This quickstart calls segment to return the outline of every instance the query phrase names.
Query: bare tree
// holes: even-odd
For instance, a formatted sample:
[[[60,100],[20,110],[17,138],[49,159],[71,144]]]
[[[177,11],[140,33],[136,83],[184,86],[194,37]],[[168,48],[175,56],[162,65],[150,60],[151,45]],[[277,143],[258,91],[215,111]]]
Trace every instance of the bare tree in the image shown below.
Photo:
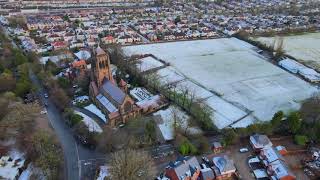
[[[276,40],[276,46],[274,47],[275,49],[275,58],[277,59],[284,55],[284,48],[283,50],[284,46],[284,41],[283,37],[277,37]]]
[[[153,179],[155,175],[155,169],[154,165],[153,160],[150,155],[146,152],[144,151],[139,151],[130,149],[126,149],[114,153],[111,155],[110,166],[110,171],[111,179],[124,180],[126,180],[131,179],[129,180]]]
[[[32,133],[34,129],[35,121],[34,119],[39,115],[40,108],[38,104],[34,103],[35,104],[23,104],[19,102],[10,102],[8,105],[8,109],[6,110],[7,114],[1,119],[0,124],[0,138],[15,137],[17,138],[17,141],[18,145],[23,144],[27,141],[26,136],[27,138],[28,134]]]

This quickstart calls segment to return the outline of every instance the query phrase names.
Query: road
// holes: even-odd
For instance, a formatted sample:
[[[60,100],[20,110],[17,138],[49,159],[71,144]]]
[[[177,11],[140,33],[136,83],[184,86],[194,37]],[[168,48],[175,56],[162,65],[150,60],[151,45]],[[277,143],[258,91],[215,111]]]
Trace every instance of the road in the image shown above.
[[[43,94],[46,93],[42,85],[30,68],[30,78],[32,82],[38,89],[39,98],[42,104],[48,103],[48,105],[46,108],[49,121],[55,132],[61,144],[63,152],[64,158],[64,179],[71,180],[93,179],[97,168],[101,165],[105,164],[107,156],[95,151],[95,150],[88,149],[77,143],[73,136],[71,129],[64,123],[65,121],[61,113],[53,103],[48,99],[44,98]],[[7,28],[0,25],[8,39],[10,39],[13,47],[18,48],[16,44],[10,37]]]
[[[50,98],[44,98],[43,94],[46,92],[41,84],[35,75],[31,71],[30,77],[33,84],[38,87],[38,92],[40,95],[40,100],[43,104],[46,103],[48,104],[47,108],[47,115],[50,122],[61,144],[63,151],[65,163],[65,179],[72,180],[76,180],[83,179],[86,177],[92,177],[96,171],[97,166],[101,165],[105,163],[106,156],[94,150],[89,149],[77,143],[73,136],[70,128],[64,123],[65,121],[59,110],[57,108],[51,101]],[[84,166],[85,168],[86,171],[84,171]],[[85,166],[82,165],[85,164]]]

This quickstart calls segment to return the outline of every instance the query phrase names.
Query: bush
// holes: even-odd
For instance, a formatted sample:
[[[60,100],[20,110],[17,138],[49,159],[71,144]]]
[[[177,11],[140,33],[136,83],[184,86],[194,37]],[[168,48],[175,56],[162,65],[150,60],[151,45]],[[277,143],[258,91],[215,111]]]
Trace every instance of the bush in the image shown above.
[[[70,83],[68,79],[63,77],[59,77],[58,79],[58,83],[61,88],[65,89],[69,87],[70,87]]]
[[[225,145],[230,145],[234,143],[234,142],[237,137],[237,135],[233,129],[226,129],[224,133],[224,136],[223,141]]]
[[[179,152],[183,155],[191,155],[191,154],[193,155],[197,153],[197,151],[196,147],[192,144],[191,144],[189,140],[185,140],[179,147]]]
[[[294,138],[295,143],[299,145],[304,145],[302,146],[307,145],[305,144],[309,141],[307,136],[301,135],[295,135]]]
[[[156,125],[155,121],[151,120],[146,123],[145,131],[146,129],[146,134],[149,140],[150,139],[152,141],[156,141]]]
[[[69,119],[71,126],[73,126],[77,124],[83,120],[83,117],[81,115],[73,113],[73,114],[70,115]]]
[[[295,134],[300,130],[302,123],[301,117],[299,112],[292,112],[288,117],[289,128],[290,128],[291,133]]]
[[[32,87],[30,82],[27,80],[19,80],[16,85],[16,87],[14,91],[16,95],[22,97],[31,90],[31,86]]]
[[[281,121],[284,116],[284,113],[281,111],[277,111],[279,112],[275,113],[271,121],[272,127],[278,127],[280,125]]]

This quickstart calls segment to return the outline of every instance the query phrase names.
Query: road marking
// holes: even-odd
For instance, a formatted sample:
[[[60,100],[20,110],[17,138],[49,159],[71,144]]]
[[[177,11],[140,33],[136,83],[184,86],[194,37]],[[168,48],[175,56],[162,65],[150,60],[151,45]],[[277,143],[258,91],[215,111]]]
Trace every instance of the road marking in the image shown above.
[[[75,144],[77,156],[78,162],[80,160],[79,157],[79,153],[77,143],[75,141]]]
[[[81,168],[82,170],[81,165],[80,161],[78,161],[78,165],[79,173],[79,177],[81,180]]]
[[[75,141],[76,152],[78,161],[77,160],[78,164],[77,162],[78,165],[79,173],[79,177],[81,180],[81,167],[79,159],[79,153],[77,144]]]

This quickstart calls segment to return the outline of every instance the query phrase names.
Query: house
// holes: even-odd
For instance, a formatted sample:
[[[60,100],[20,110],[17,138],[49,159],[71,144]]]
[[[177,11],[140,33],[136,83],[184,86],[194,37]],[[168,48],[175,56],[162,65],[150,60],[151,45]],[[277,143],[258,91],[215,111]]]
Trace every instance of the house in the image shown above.
[[[221,156],[217,156],[213,157],[213,165],[214,163],[213,169],[215,173],[216,177],[217,180],[223,179],[225,178],[232,177],[236,171],[233,160],[229,159],[230,158],[226,155],[219,155]]]
[[[104,38],[103,39],[104,43],[107,44],[111,44],[116,43],[116,39],[112,36],[111,35]]]
[[[154,112],[167,105],[168,104],[164,97],[163,97],[160,95],[153,95],[144,88],[137,87],[130,90],[130,94],[136,101],[135,105],[136,104],[141,110],[142,111],[140,112],[145,114]]]
[[[207,167],[202,167],[204,168],[200,170],[200,179],[203,180],[215,180],[215,176],[213,171],[212,169]]]
[[[215,153],[220,153],[222,151],[223,147],[220,142],[213,142],[212,147],[212,151]]]
[[[72,67],[79,71],[80,73],[84,73],[87,68],[87,64],[86,64],[85,60],[81,60],[77,61],[77,60],[72,63]]]
[[[259,157],[262,161],[262,162],[266,167],[271,163],[277,160],[282,160],[284,161],[283,157],[282,157],[276,149],[272,147],[269,147],[261,149],[259,156]]]
[[[196,157],[192,156],[194,157],[182,158],[178,159],[175,163],[171,162],[165,171],[165,176],[169,178],[171,180],[197,180],[200,175],[200,166],[198,161]]]
[[[89,87],[89,93],[92,100],[97,106],[106,116],[108,120],[108,125],[114,127],[121,124],[125,123],[130,118],[135,116],[139,112],[139,108],[135,105],[133,100],[121,89],[117,86],[114,79],[112,75],[110,62],[109,55],[99,47],[95,51],[96,56],[91,69],[92,69],[91,80]]]
[[[63,49],[67,48],[67,43],[63,41],[59,41],[51,43],[51,45],[54,49],[55,50]]]
[[[269,138],[265,135],[256,134],[251,136],[250,137],[250,143],[254,151],[259,152],[261,149],[269,147],[273,147],[271,146],[273,145]]]
[[[274,148],[280,153],[278,154],[280,154],[284,156],[285,155],[288,153],[287,149],[283,146],[278,146]]]
[[[277,160],[270,164],[267,168],[267,172],[271,179],[280,180],[295,180],[296,178],[283,161],[279,160]]]

